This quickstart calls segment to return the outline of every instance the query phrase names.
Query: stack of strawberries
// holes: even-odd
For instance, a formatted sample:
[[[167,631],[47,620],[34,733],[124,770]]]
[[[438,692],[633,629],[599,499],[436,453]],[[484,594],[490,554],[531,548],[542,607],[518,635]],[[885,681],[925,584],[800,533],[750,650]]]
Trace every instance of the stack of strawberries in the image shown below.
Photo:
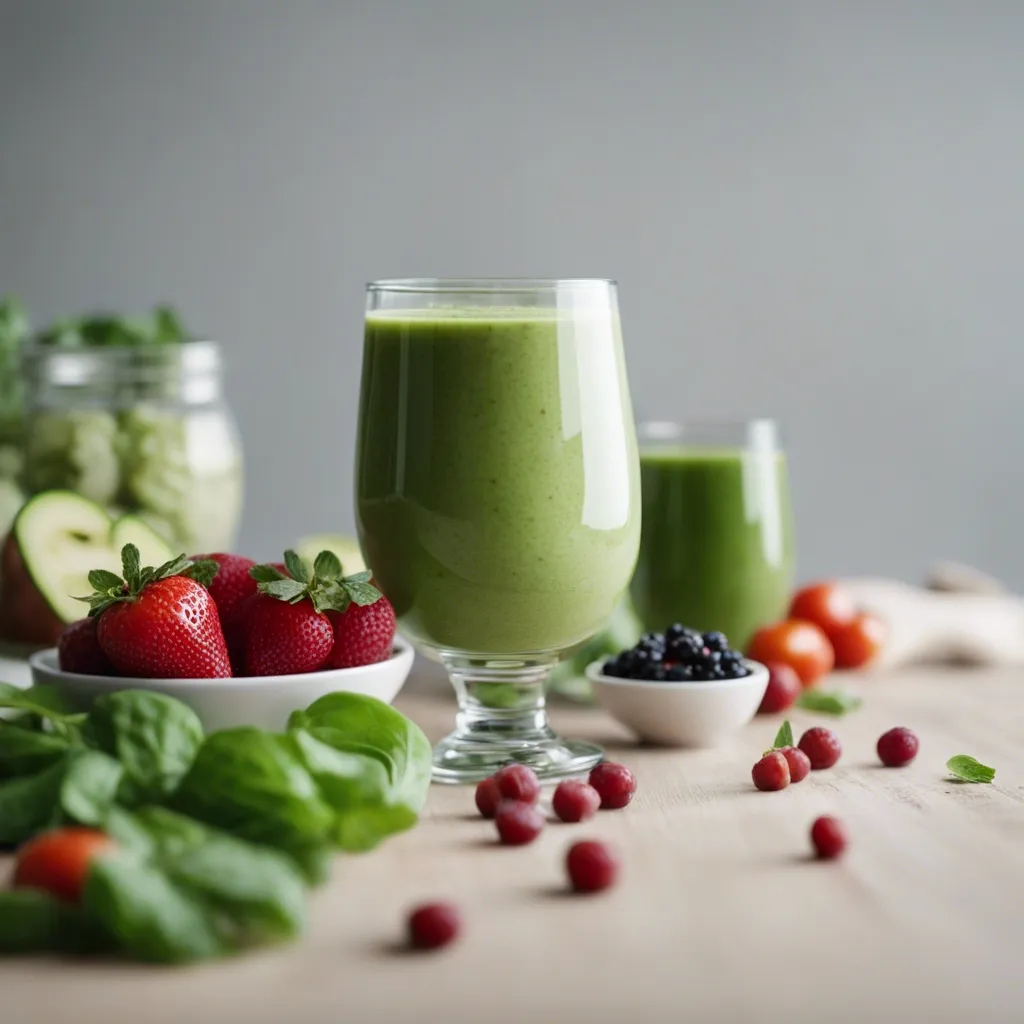
[[[88,575],[95,593],[84,599],[90,608],[88,617],[67,627],[59,643],[60,667],[69,672],[142,678],[213,678],[293,674],[366,665],[390,658],[395,630],[395,611],[365,571],[345,578],[339,559],[330,551],[322,551],[311,565],[289,550],[282,563],[259,565],[244,556],[219,553],[188,558],[184,555],[159,567],[142,567],[138,550],[131,543],[122,550],[123,576],[97,569]]]

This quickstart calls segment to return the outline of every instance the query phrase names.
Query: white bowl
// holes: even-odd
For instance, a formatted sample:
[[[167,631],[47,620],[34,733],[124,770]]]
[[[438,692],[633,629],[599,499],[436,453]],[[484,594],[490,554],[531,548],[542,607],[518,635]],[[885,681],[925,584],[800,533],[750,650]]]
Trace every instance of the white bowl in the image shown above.
[[[338,690],[369,695],[389,703],[396,697],[410,672],[414,650],[406,640],[396,636],[391,659],[366,666],[293,675],[174,680],[92,676],[65,672],[60,669],[56,649],[35,652],[29,659],[33,683],[55,686],[75,708],[85,711],[95,698],[105,693],[127,689],[143,689],[162,693],[182,701],[196,712],[207,731],[240,726],[254,726],[271,731],[282,730],[293,710],[303,709],[320,697]]]
[[[750,660],[743,661],[752,673],[737,679],[678,682],[644,681],[607,676],[602,671],[604,659],[589,665],[585,673],[592,684],[596,700],[614,717],[645,741],[671,747],[709,747],[730,733],[737,731],[752,720],[767,689],[768,671],[764,665]]]

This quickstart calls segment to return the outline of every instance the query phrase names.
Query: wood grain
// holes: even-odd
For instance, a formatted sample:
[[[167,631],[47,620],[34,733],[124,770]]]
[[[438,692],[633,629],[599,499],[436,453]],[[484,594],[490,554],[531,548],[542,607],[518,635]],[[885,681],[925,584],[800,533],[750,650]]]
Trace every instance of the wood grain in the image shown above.
[[[369,855],[339,859],[331,885],[314,895],[311,933],[298,945],[189,970],[10,960],[0,965],[0,1020],[5,1024],[88,1022],[315,1024],[322,1022],[684,1022],[906,1022],[910,1024],[1023,1021],[1024,1005],[1024,674],[1019,670],[918,670],[863,682],[864,708],[834,723],[845,748],[840,764],[780,793],[759,793],[750,785],[749,766],[774,735],[779,718],[758,719],[726,746],[707,752],[678,752],[633,748],[624,731],[597,709],[555,708],[552,716],[558,729],[601,741],[635,769],[641,786],[633,805],[578,826],[551,823],[535,844],[514,850],[495,846],[492,825],[475,816],[471,789],[434,787],[422,825]],[[571,897],[565,893],[562,859],[570,842],[591,835],[616,844],[625,862],[619,887],[598,897]],[[405,910],[417,900],[454,898],[465,912],[465,936],[457,946],[437,954],[409,955],[399,948]],[[437,739],[449,726],[454,707],[423,667],[398,704]],[[852,837],[846,859],[829,865],[810,860],[807,833],[812,818],[825,811],[843,818]],[[915,764],[899,771],[879,767],[874,748],[879,733],[899,723],[918,731],[922,750]],[[970,753],[999,770],[992,786],[958,785],[944,776],[944,763],[954,753]],[[795,731],[827,719],[798,712],[792,716]]]

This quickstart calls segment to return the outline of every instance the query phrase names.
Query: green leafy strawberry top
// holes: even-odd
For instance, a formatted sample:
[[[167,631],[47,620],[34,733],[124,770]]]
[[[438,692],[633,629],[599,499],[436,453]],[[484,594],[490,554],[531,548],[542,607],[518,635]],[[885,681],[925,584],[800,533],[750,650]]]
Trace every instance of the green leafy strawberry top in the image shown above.
[[[111,571],[99,569],[90,571],[88,581],[94,589],[94,594],[77,599],[90,605],[89,616],[97,616],[116,603],[134,601],[149,584],[175,576],[185,576],[207,588],[219,570],[217,562],[211,559],[193,561],[183,554],[159,567],[141,567],[140,552],[134,544],[126,544],[122,549],[122,562],[123,578]]]
[[[257,581],[260,592],[293,605],[309,598],[317,612],[333,611],[344,612],[352,602],[359,606],[371,605],[383,596],[371,582],[371,574],[368,570],[344,578],[341,562],[333,552],[326,550],[320,552],[311,566],[294,551],[285,551],[284,560],[287,574],[268,564],[254,566],[249,573]]]

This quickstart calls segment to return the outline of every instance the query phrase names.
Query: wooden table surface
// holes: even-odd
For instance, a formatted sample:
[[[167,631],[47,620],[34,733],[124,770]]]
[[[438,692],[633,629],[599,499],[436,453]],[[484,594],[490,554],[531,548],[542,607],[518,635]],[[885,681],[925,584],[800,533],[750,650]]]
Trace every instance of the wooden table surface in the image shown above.
[[[580,825],[550,824],[535,843],[522,849],[497,847],[492,824],[474,814],[472,789],[433,787],[422,825],[370,854],[339,859],[331,884],[313,895],[311,932],[296,945],[189,970],[8,960],[0,964],[0,1023],[115,1022],[284,1024],[428,1022],[683,1022],[983,1024],[1024,1019],[1024,672],[924,669],[863,681],[864,707],[834,723],[845,748],[840,764],[780,793],[755,792],[748,772],[759,751],[769,746],[780,719],[758,719],[725,747],[697,753],[634,748],[620,728],[598,710],[558,707],[551,714],[558,729],[601,741],[636,770],[640,788],[632,805]],[[616,844],[623,858],[623,878],[615,889],[593,898],[565,893],[562,856],[570,842],[591,835]],[[404,912],[415,901],[453,898],[465,913],[464,938],[445,952],[414,955],[401,951]],[[425,689],[423,667],[397,704],[437,739],[450,725],[453,707],[443,690]],[[818,863],[809,859],[808,826],[824,811],[839,815],[848,825],[851,846],[842,862]],[[920,757],[906,770],[883,769],[874,754],[877,735],[897,723],[914,727],[921,739]],[[999,770],[994,785],[958,785],[944,776],[945,760],[967,752]],[[796,732],[824,718],[797,712],[791,715]]]

